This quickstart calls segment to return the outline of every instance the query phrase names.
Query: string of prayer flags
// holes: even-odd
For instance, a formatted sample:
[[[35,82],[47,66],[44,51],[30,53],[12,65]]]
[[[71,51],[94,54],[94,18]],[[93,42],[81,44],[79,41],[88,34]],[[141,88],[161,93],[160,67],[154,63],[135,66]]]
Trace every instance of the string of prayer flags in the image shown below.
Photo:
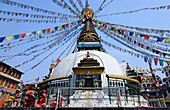
[[[77,0],[77,1],[82,9],[84,8],[83,5],[82,1],[81,0]]]
[[[110,0],[108,3],[103,6],[102,5],[98,11],[96,11],[96,13],[94,14],[96,14],[103,10],[103,8],[104,8],[112,2],[114,1],[112,0]]]
[[[134,33],[135,32],[130,31],[126,31],[122,36],[120,29],[118,29],[114,27],[114,31],[114,33],[113,33],[110,32],[113,32],[111,29],[107,28],[106,29],[106,24],[102,23],[104,22],[99,22],[95,25],[97,26],[98,25],[100,25],[100,27],[98,26],[100,29],[103,29],[101,31],[103,30],[108,32],[112,33],[111,34],[120,34],[120,37],[125,41],[128,43],[129,42],[132,44],[136,44],[133,46],[137,46],[139,47],[150,51],[156,54],[159,54],[161,57],[163,54],[163,57],[170,56],[170,55],[169,53],[165,53],[167,52],[170,52],[170,49],[166,48],[168,47],[162,47],[155,45],[153,47],[153,41],[150,45],[149,42],[142,42],[141,38],[137,38],[133,37]],[[145,38],[148,39],[149,39],[149,36],[145,35]],[[164,52],[165,50],[166,52]],[[161,50],[163,51],[160,51]]]
[[[79,21],[75,21],[71,23],[62,25],[60,26],[58,26],[50,28],[39,30],[31,32],[25,33],[14,35],[0,37],[0,43],[4,41],[6,38],[7,41],[14,40],[21,38],[21,39],[25,37],[30,37],[30,35],[36,36],[39,35],[39,36],[45,34],[53,33],[57,31],[65,30],[65,29],[73,27],[77,25],[80,25],[82,22],[82,20],[77,20]]]
[[[119,38],[120,36],[118,37],[118,35],[117,34],[114,34],[114,36],[111,35],[111,34],[108,33],[107,30],[102,30],[103,28],[99,27],[97,29],[98,29],[103,32],[103,33],[110,37],[119,42],[122,44],[134,50],[137,52],[141,53],[141,54],[145,55],[145,56],[140,56],[145,59],[144,60],[145,62],[148,62],[149,58],[148,56],[152,56],[152,58],[156,57],[156,58],[163,58],[161,56],[154,56],[154,55],[150,55],[150,54],[144,51],[137,49],[131,46],[131,45],[128,45],[126,43],[128,43],[127,41],[126,43],[123,42],[122,41],[125,41],[125,39],[124,38],[121,38],[121,40],[117,39],[114,37],[115,36]],[[166,61],[166,60],[163,60],[161,59],[159,61],[160,62],[160,65],[164,65],[162,64],[163,63],[163,61]],[[97,27],[97,25],[96,26]],[[123,40],[121,41],[121,40]],[[146,56],[146,55],[148,55]],[[138,55],[139,56],[139,55]]]
[[[42,15],[32,14],[24,13],[12,12],[8,11],[0,10],[0,14],[7,15],[16,16],[25,17],[29,18],[27,17],[32,18],[41,19],[45,19],[56,20],[58,18],[63,18],[67,19],[70,17],[66,16],[62,17],[57,16],[59,17],[53,16]]]
[[[80,11],[74,2],[72,1],[74,0],[68,0],[73,7],[73,9],[74,7],[76,11],[80,14],[82,13]]]
[[[50,23],[63,22],[68,21],[66,20],[37,20],[29,19],[25,19],[11,18],[2,18],[1,16],[0,21],[3,22],[11,22],[22,23],[20,22],[25,23]]]
[[[107,1],[105,0],[103,0],[103,1],[95,13],[96,15],[101,9],[102,11],[102,7],[105,2]]]
[[[134,56],[138,58],[140,57],[144,59],[145,62],[149,62],[148,61],[152,62],[152,59],[148,59],[150,58],[148,56],[144,56],[135,52],[134,52],[130,50],[124,49],[120,47],[110,43],[102,39],[101,38],[101,42],[108,46],[113,48],[121,52],[131,54],[129,55]],[[159,64],[158,63],[159,60],[160,66],[164,66],[163,65],[164,60],[160,59],[157,58],[159,57],[155,57],[154,60],[155,65]],[[155,71],[156,71],[156,70],[155,69]]]
[[[52,46],[52,47],[38,54],[34,55],[34,57],[26,61],[25,61],[22,63],[15,66],[13,67],[16,68],[17,68],[31,61],[36,60],[34,59],[41,55],[52,49],[52,48],[56,46]],[[81,32],[79,31],[83,28],[79,28],[81,29],[76,30],[70,35],[67,37],[69,39],[67,40],[58,47],[55,49],[56,50],[52,52],[52,53],[45,57],[46,58],[42,60],[42,61],[46,59],[47,57],[48,59],[48,56],[55,52],[58,48],[62,46],[66,43],[79,32]],[[29,70],[34,68],[40,64],[38,62],[36,65],[25,71],[25,72]],[[41,62],[41,61],[40,60],[40,62]]]
[[[63,0],[59,0],[62,2],[60,2],[57,0],[53,0],[53,2],[57,4],[59,6],[67,10],[68,10],[74,14],[74,15],[79,16],[67,3]],[[63,3],[65,4],[62,4]]]
[[[53,34],[49,36],[43,37],[45,36],[37,37],[33,36],[32,38],[26,39],[22,39],[22,41],[29,40],[26,42],[22,43],[14,42],[6,44],[1,45],[2,48],[0,48],[1,49],[5,49],[8,50],[17,46],[24,45],[22,44],[30,43],[32,41],[38,40],[44,38],[50,38],[62,35],[65,36],[69,35],[67,34],[77,29],[80,25],[81,24],[77,25],[73,27],[67,29],[55,34]],[[33,47],[26,49],[28,50],[33,49],[38,46],[42,46],[40,45],[36,45],[32,46]],[[11,44],[14,44],[17,43],[19,44],[13,45]],[[26,52],[25,50],[24,52]]]
[[[8,5],[13,6],[20,8],[34,11],[39,12],[45,13],[46,14],[55,15],[57,17],[67,17],[65,16],[75,18],[79,18],[79,17],[71,15],[59,13],[57,12],[47,10],[40,8],[38,8],[24,4],[16,2],[14,2],[10,0],[0,0],[0,4],[1,3]]]
[[[140,11],[149,10],[155,10],[168,9],[169,10],[170,9],[170,5],[166,5],[157,7],[149,8],[143,8],[135,10],[123,12],[115,13],[107,14],[95,16],[97,19],[97,17],[110,16],[116,15],[127,14],[135,13]]]
[[[119,29],[120,31],[123,30],[127,32],[127,34],[128,32],[130,36],[134,36],[138,37],[137,36],[146,38],[146,40],[149,40],[149,37],[156,38],[157,42],[158,40],[159,42],[164,40],[165,38],[170,38],[170,37],[168,37],[168,34],[167,34],[163,36],[162,34],[170,32],[170,30],[161,30],[155,29],[143,28],[128,26],[121,25],[108,23],[106,22],[101,21],[94,19],[93,18],[93,22],[97,24],[102,24],[102,26],[108,27],[108,29],[113,31],[115,29]],[[142,31],[145,31],[145,33],[140,32]],[[134,31],[134,29],[137,30],[139,31]],[[157,35],[156,34],[160,33],[161,34]],[[148,32],[152,32],[153,33],[148,33]],[[133,28],[133,32],[132,30]],[[146,33],[147,31],[147,35]],[[154,33],[155,35],[153,35]],[[160,39],[157,39],[158,38]]]

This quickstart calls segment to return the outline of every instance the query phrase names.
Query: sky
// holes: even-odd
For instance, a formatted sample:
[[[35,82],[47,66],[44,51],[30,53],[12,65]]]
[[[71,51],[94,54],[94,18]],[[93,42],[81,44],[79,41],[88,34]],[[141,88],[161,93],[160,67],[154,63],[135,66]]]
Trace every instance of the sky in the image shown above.
[[[115,24],[119,24],[123,25],[141,27],[145,28],[160,29],[170,29],[170,24],[169,20],[170,16],[170,10],[165,9],[163,10],[152,10],[142,11],[135,13],[121,15],[107,16],[96,18],[99,20]],[[170,0],[113,0],[113,2],[108,5],[100,12],[97,15],[107,14],[134,10],[138,9],[143,8],[155,7],[165,5],[170,5]],[[54,23],[24,23],[6,22],[0,21],[0,37],[28,32],[31,32],[52,27],[59,26],[67,23],[58,23],[60,22]],[[71,42],[73,39],[59,49],[52,55],[35,68],[23,74],[21,78],[25,83],[30,83],[35,82],[34,79],[47,75],[48,75],[50,64],[60,56],[60,55]],[[148,64],[144,62],[142,58],[137,58],[126,53],[123,53],[116,50],[103,44],[103,45],[107,52],[115,58],[120,63],[123,61],[128,62],[132,68],[139,67],[143,69],[149,69]],[[24,4],[29,5],[36,7],[65,14],[72,14],[67,10],[63,9],[56,4],[51,1],[53,0],[13,0],[13,1]],[[13,55],[23,51],[28,48],[34,45],[42,43],[47,41],[50,39],[42,39],[40,40],[31,42],[31,43],[21,45],[11,49],[5,52],[4,50],[0,49],[0,56]],[[25,13],[43,15],[48,15],[42,13],[16,7],[7,5],[0,3],[0,10]],[[42,55],[38,57],[34,60],[18,68],[17,69],[23,72],[34,65],[40,61],[56,48],[55,46],[53,49]],[[3,61],[13,67],[25,61],[32,58],[35,54],[28,56],[21,56],[13,58],[9,60]],[[104,39],[109,42],[113,44],[121,47],[126,49],[126,47],[111,39],[107,36],[96,30],[99,35]],[[103,0],[89,0],[90,7],[94,10],[94,12],[98,9]],[[4,15],[0,12],[0,17],[11,18],[33,19],[31,18],[25,18],[17,16],[17,17],[14,16]],[[61,60],[66,57],[67,51],[60,57]],[[155,74],[157,74],[163,78],[165,75],[159,72]],[[77,0],[73,0],[77,5],[80,10],[82,10],[76,1]],[[156,66],[153,64],[153,68],[158,68],[161,66]],[[10,41],[5,41],[1,44],[6,44]],[[85,4],[85,0],[82,0],[84,6]],[[73,50],[71,47],[70,55]],[[110,0],[106,0],[107,4]],[[68,0],[64,0],[68,3],[69,4]],[[36,49],[44,48],[40,47]],[[0,62],[1,60],[4,58],[0,58]],[[10,42],[15,42],[14,40]],[[18,45],[20,42],[18,40]]]

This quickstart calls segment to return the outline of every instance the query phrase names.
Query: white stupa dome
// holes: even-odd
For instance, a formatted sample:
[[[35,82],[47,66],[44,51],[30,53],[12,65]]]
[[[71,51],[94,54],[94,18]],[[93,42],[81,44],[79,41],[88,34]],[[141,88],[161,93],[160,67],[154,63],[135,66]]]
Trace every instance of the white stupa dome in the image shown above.
[[[105,68],[103,73],[102,74],[101,78],[103,82],[102,86],[103,85],[104,87],[107,83],[106,74],[111,74],[116,75],[125,76],[119,64],[115,58],[114,58],[110,55],[106,53],[98,51],[92,50],[88,50],[89,54],[90,52],[90,57],[96,60],[100,63],[100,67],[104,67]],[[74,73],[72,69],[73,67],[77,67],[77,64],[80,63],[80,60],[83,60],[85,57],[86,59],[87,51],[79,51],[81,52],[77,52],[70,55],[62,60],[54,69],[51,74],[50,78],[62,77],[67,76],[75,74]]]

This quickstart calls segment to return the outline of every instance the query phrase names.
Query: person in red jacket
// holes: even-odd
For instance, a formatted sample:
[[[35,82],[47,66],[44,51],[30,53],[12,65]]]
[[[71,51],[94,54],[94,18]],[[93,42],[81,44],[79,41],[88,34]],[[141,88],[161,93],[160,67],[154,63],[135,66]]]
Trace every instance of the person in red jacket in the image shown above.
[[[32,93],[33,92],[29,92],[28,95],[28,97],[24,99],[24,105],[22,106],[27,107],[34,107],[35,102],[35,98]]]
[[[43,108],[41,107],[46,108],[46,90],[43,90],[37,102],[37,104],[35,104],[35,107],[38,108]]]

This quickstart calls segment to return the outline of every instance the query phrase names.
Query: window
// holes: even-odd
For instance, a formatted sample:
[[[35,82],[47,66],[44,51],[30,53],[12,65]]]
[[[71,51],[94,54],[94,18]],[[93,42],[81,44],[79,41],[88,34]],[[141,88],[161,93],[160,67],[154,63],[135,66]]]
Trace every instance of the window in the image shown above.
[[[9,74],[12,76],[13,76],[14,72],[13,71]]]
[[[61,85],[59,81],[57,85],[58,85],[59,88]]]
[[[1,64],[0,68],[0,72],[4,71],[3,70],[3,66]]]
[[[67,80],[66,85],[67,88],[69,85]]]
[[[10,69],[8,69],[7,74],[10,75],[10,71],[11,73]]]
[[[7,71],[7,67],[4,67],[4,68],[3,72],[6,73]]]

